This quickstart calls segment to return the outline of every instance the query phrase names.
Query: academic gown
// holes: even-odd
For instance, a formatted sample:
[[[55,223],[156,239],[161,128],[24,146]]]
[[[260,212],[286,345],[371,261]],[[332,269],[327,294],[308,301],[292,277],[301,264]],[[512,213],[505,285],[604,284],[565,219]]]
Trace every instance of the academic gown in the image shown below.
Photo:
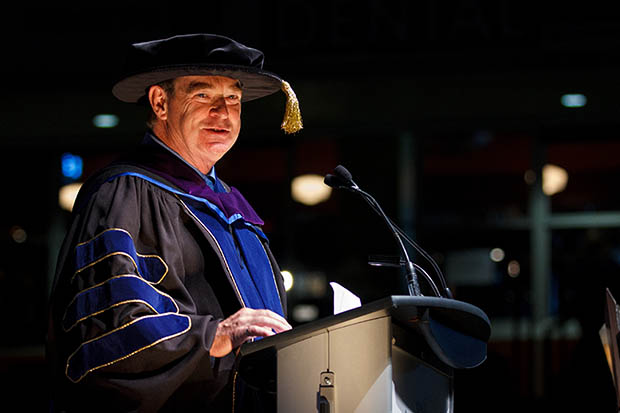
[[[52,406],[53,411],[141,411],[233,411],[263,411],[260,392],[242,386],[243,380],[238,377],[235,352],[219,359],[209,355],[219,321],[243,307],[268,308],[286,317],[286,300],[281,273],[260,227],[264,223],[239,192],[218,180],[215,191],[186,163],[155,142],[148,133],[145,140],[134,153],[96,174],[85,183],[76,201],[71,224],[59,255],[49,315],[48,355],[53,383]]]

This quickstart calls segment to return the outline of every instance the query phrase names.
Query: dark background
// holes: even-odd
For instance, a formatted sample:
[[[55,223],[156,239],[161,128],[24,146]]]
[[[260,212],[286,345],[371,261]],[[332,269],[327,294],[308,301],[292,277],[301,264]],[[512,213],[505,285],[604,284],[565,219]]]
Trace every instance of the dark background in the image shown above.
[[[620,16],[610,2],[557,3],[504,0],[490,1],[330,1],[275,0],[250,2],[173,2],[166,5],[13,6],[2,13],[0,128],[2,207],[0,222],[0,372],[5,379],[0,403],[40,411],[46,410],[44,346],[46,303],[58,247],[69,218],[57,205],[57,191],[64,182],[60,170],[60,156],[67,151],[84,157],[84,177],[140,141],[144,130],[144,109],[115,101],[109,90],[121,70],[126,44],[179,34],[206,32],[224,34],[266,53],[265,68],[289,80],[299,98],[306,128],[292,137],[278,130],[285,101],[281,93],[245,105],[240,141],[218,166],[218,175],[242,191],[265,221],[272,247],[283,268],[295,273],[295,284],[290,293],[290,309],[301,304],[315,305],[321,317],[332,312],[328,281],[337,281],[368,302],[385,296],[405,293],[398,271],[367,266],[368,254],[397,254],[396,245],[384,225],[360,199],[349,193],[334,192],[327,202],[309,208],[290,198],[290,181],[301,173],[327,174],[338,164],[346,165],[360,185],[435,258],[448,277],[457,299],[472,303],[486,312],[494,325],[486,362],[475,370],[456,372],[456,411],[534,411],[560,408],[566,411],[614,411],[615,392],[597,332],[604,321],[605,287],[620,295],[620,197],[617,184],[620,173],[620,78]],[[564,167],[570,176],[566,190],[535,204],[538,181],[528,185],[523,175],[547,162]],[[114,113],[121,119],[117,128],[95,129],[91,120],[98,113]],[[559,101],[564,93],[583,93],[589,100],[584,108],[565,108]],[[497,264],[485,258],[493,247],[502,247],[507,257]],[[515,278],[506,273],[509,260],[518,260],[521,270]],[[536,229],[544,228],[544,253],[540,254]],[[536,291],[540,276],[547,282],[542,300]],[[541,204],[547,221],[534,220]],[[533,270],[542,258],[544,272]]]

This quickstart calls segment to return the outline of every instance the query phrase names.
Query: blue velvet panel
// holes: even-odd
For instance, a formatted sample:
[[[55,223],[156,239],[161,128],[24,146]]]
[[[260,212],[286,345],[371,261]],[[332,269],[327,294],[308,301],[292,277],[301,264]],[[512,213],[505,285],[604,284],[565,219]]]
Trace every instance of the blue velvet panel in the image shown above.
[[[280,299],[274,277],[274,271],[271,265],[271,262],[263,246],[256,233],[251,229],[246,226],[238,225],[233,225],[233,230],[237,239],[238,245],[241,251],[241,255],[244,259],[247,266],[248,273],[254,286],[261,298],[262,303],[268,308],[284,317]]]
[[[185,203],[197,218],[203,223],[216,240],[222,251],[245,306],[254,309],[268,309],[283,316],[283,310],[274,277],[273,269],[259,238],[253,231],[253,227],[246,224],[241,220],[229,225],[224,224],[221,220],[203,210],[198,204],[189,201]]]
[[[115,363],[151,347],[165,340],[173,338],[189,330],[191,326],[191,320],[188,316],[168,313],[154,316],[146,316],[133,321],[106,334],[83,344],[70,356],[67,362],[66,376],[73,382],[78,382],[90,372]]]
[[[131,275],[125,275],[111,278],[105,282],[79,293],[69,305],[63,319],[63,328],[67,331],[81,321],[116,306],[129,303],[142,303],[149,307],[151,313],[179,312],[178,307],[171,297],[160,292],[141,278]]]
[[[76,274],[86,268],[104,259],[114,255],[123,255],[132,260],[139,276],[152,283],[159,283],[167,273],[167,267],[163,260],[157,255],[144,255],[137,253],[133,240],[130,234],[124,230],[120,229],[110,229],[101,233],[92,239],[76,246]]]

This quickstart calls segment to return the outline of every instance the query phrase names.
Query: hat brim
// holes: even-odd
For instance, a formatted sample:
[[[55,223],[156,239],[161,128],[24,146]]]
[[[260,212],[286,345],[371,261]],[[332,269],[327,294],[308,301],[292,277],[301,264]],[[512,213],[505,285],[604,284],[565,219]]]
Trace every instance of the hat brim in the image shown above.
[[[159,67],[151,70],[126,77],[115,84],[112,89],[113,95],[123,102],[135,103],[145,96],[149,87],[166,80],[184,76],[224,76],[239,80],[243,88],[242,103],[273,94],[281,89],[282,81],[277,75],[266,71],[241,66],[227,65],[179,65],[175,66]]]

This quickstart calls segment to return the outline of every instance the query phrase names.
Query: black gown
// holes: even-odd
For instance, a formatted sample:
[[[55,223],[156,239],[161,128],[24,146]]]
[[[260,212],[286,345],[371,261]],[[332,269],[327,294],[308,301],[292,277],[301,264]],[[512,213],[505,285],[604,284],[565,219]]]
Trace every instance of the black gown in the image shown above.
[[[99,172],[85,183],[75,204],[72,221],[59,256],[49,313],[48,356],[53,383],[53,411],[231,411],[234,404],[237,411],[270,411],[256,400],[261,396],[239,386],[244,382],[237,375],[234,351],[223,358],[211,357],[209,353],[219,322],[243,307],[270,308],[286,316],[286,300],[281,274],[259,226],[262,222],[248,203],[236,190],[218,181],[222,193],[216,194],[191,167],[157,144],[147,136],[134,154]]]

